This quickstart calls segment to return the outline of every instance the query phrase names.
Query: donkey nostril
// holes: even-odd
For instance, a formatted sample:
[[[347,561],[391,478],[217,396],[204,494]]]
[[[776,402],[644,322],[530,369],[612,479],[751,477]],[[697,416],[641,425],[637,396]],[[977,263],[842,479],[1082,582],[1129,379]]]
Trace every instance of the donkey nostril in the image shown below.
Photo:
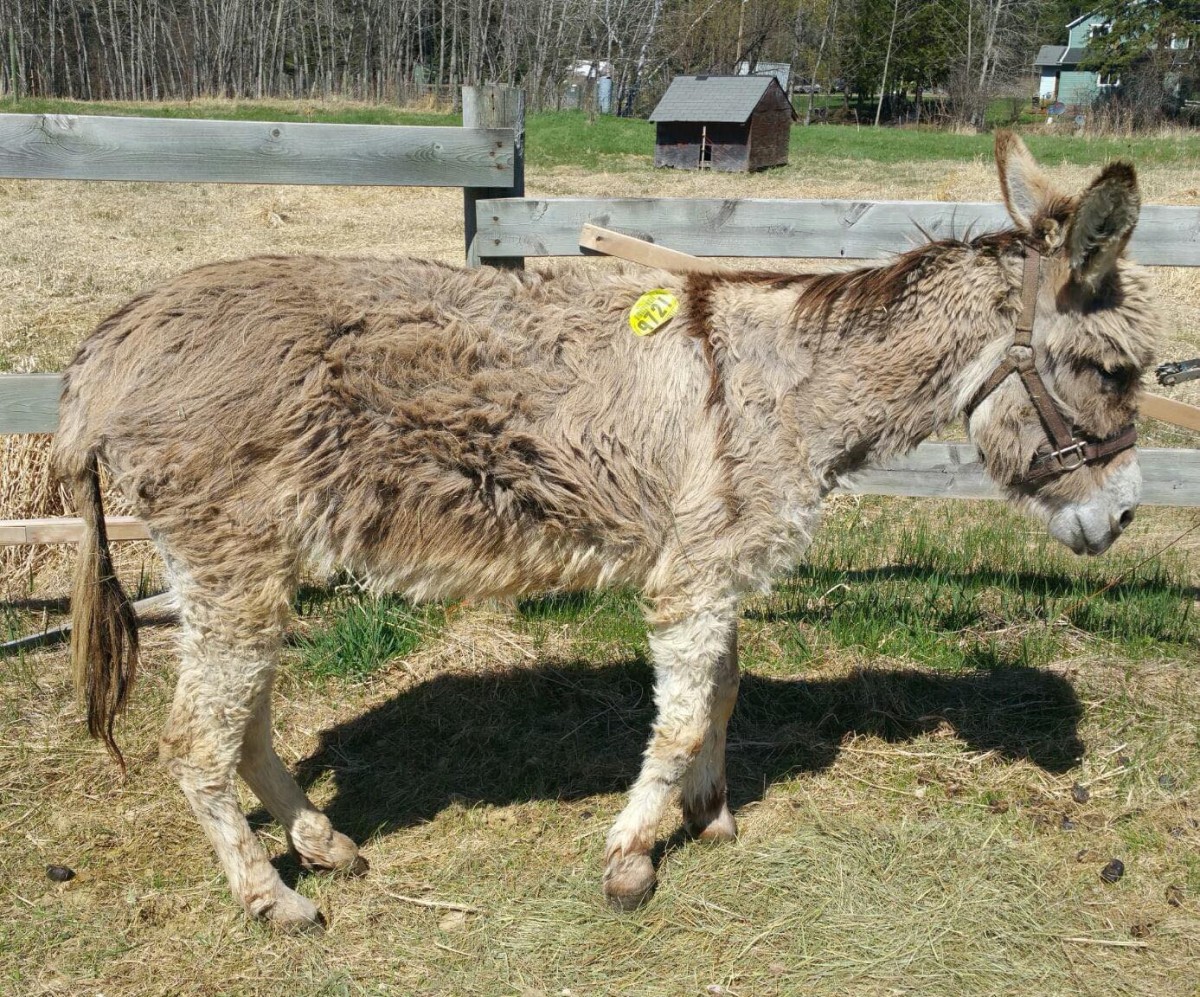
[[[1123,531],[1134,521],[1134,513],[1133,509],[1126,509],[1121,514],[1118,521],[1120,529]]]

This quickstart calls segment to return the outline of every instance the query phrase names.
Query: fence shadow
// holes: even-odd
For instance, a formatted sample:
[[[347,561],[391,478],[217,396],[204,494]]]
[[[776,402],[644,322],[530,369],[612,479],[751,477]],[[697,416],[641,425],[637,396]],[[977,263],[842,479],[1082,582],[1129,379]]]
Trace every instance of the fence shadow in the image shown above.
[[[316,751],[298,765],[298,777],[305,787],[330,775],[336,791],[325,809],[337,827],[358,839],[428,820],[452,802],[506,804],[536,799],[576,799],[625,789],[636,775],[652,718],[652,671],[643,659],[598,665],[577,661],[553,661],[487,675],[439,675],[325,732]],[[1027,668],[996,667],[951,674],[898,670],[869,670],[838,678],[784,679],[745,674],[729,737],[730,802],[736,807],[761,797],[765,786],[789,775],[820,771],[832,764],[848,734],[868,734],[903,743],[948,722],[971,749],[996,751],[1006,759],[1026,759],[1054,773],[1075,766],[1083,750],[1076,730],[1082,708],[1070,684],[1058,675]]]

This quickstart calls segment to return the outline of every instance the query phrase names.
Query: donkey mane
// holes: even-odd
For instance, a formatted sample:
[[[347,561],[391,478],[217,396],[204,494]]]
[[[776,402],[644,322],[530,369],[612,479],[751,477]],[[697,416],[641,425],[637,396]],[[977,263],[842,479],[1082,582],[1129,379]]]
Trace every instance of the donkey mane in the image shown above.
[[[985,258],[996,259],[1013,252],[1023,244],[1022,234],[1013,228],[979,235],[936,239],[906,251],[881,264],[861,266],[850,270],[817,273],[785,274],[751,269],[694,275],[689,282],[689,292],[704,295],[716,284],[736,284],[775,289],[797,288],[799,292],[790,318],[797,329],[811,329],[814,318],[821,333],[827,331],[835,315],[842,334],[872,330],[873,324],[861,321],[873,312],[888,311],[902,303],[918,281],[957,258],[966,250]]]
[[[858,326],[867,331],[874,323],[861,321],[874,312],[886,312],[901,304],[921,280],[957,259],[966,251],[994,260],[1013,251],[1021,245],[1020,235],[1014,229],[996,233],[989,233],[969,240],[951,237],[930,242],[902,253],[889,263],[848,271],[807,276],[793,312],[793,319],[798,326],[802,321],[816,319],[823,330],[828,326],[835,313],[839,313],[841,332]]]

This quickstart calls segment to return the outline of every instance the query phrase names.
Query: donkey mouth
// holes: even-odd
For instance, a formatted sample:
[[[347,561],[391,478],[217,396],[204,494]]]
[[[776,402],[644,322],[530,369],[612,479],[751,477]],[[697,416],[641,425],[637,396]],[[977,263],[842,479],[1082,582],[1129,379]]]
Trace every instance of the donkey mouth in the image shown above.
[[[1075,508],[1069,508],[1054,516],[1049,524],[1049,531],[1053,537],[1061,542],[1077,555],[1097,556],[1108,550],[1123,530],[1123,525],[1117,525],[1106,522],[1102,525],[1092,521],[1095,517],[1091,517]]]
[[[1115,540],[1115,535],[1095,544],[1085,542],[1080,548],[1072,548],[1077,555],[1095,556],[1102,554],[1110,548]]]

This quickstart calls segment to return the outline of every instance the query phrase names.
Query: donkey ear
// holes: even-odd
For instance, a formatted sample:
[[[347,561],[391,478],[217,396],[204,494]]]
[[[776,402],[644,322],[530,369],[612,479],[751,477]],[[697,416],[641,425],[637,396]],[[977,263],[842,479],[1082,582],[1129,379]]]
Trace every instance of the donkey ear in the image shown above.
[[[1130,163],[1121,161],[1109,164],[1081,196],[1070,225],[1067,241],[1072,272],[1087,284],[1095,286],[1113,269],[1137,222],[1141,203],[1134,167]]]
[[[1017,227],[1026,232],[1032,232],[1034,220],[1058,195],[1049,179],[1038,166],[1020,138],[1014,132],[1003,130],[997,133],[995,141],[995,157],[1005,206]]]

